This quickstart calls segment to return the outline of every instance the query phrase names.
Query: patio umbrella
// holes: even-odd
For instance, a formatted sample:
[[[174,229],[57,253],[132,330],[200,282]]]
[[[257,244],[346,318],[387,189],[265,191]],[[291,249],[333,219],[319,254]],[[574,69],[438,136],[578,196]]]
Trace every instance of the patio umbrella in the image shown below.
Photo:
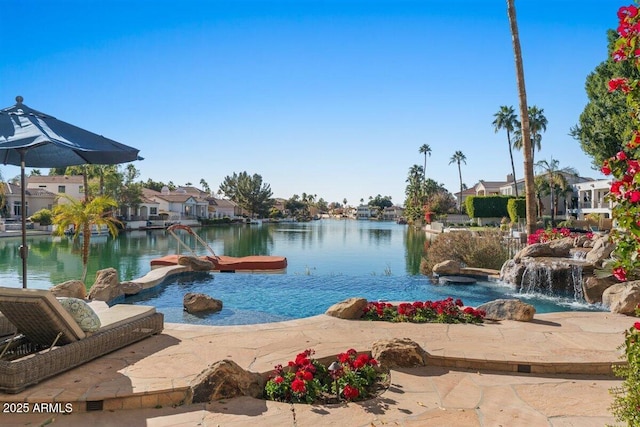
[[[28,249],[26,243],[26,209],[25,192],[26,188],[25,167],[44,167],[53,168],[87,164],[119,164],[141,159],[138,155],[139,150],[125,145],[59,120],[54,117],[30,108],[24,104],[22,96],[16,96],[16,105],[0,110],[0,163],[21,166],[21,200],[22,244],[20,248],[23,272],[23,288],[27,288],[27,263]]]

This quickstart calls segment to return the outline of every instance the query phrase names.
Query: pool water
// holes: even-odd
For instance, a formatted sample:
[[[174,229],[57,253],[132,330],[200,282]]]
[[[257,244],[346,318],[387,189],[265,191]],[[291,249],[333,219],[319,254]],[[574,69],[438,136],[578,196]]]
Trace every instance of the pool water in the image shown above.
[[[331,305],[352,297],[362,297],[372,301],[411,301],[441,300],[450,296],[461,299],[465,305],[475,306],[499,298],[519,298],[534,305],[538,313],[574,310],[601,310],[601,307],[571,300],[533,295],[515,294],[512,287],[499,282],[481,281],[471,285],[435,285],[427,276],[419,275],[392,276],[382,275],[359,276],[343,275],[283,274],[224,274],[190,273],[181,275],[154,289],[125,299],[130,303],[156,306],[165,316],[166,322],[211,325],[233,325],[266,323],[308,317],[324,313]],[[203,293],[223,301],[223,308],[221,312],[193,315],[185,312],[182,305],[183,297],[188,292]]]

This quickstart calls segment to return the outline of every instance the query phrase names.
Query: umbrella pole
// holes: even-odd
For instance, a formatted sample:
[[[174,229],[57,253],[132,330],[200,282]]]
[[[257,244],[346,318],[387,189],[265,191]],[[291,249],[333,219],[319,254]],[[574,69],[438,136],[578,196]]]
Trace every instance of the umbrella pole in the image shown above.
[[[20,150],[21,172],[21,213],[22,243],[19,249],[20,256],[22,259],[22,287],[27,289],[27,265],[28,247],[26,241],[26,190],[25,167],[25,150]]]

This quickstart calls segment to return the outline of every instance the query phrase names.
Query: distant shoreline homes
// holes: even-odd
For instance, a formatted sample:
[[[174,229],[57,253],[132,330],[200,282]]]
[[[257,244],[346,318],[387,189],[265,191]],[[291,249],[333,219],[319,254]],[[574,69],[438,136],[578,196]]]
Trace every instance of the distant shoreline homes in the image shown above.
[[[159,191],[142,188],[142,202],[134,209],[130,207],[122,207],[118,213],[118,217],[133,228],[160,226],[167,222],[188,222],[197,223],[199,219],[241,218],[247,214],[233,201],[215,197],[211,194],[192,186],[183,186],[171,191],[166,187]],[[557,217],[571,217],[582,220],[589,214],[597,214],[605,218],[611,218],[612,202],[606,201],[605,196],[610,190],[610,180],[599,180],[563,173],[567,186],[563,192],[559,192]],[[52,209],[59,195],[66,194],[77,199],[84,198],[83,177],[70,175],[42,176],[27,177],[26,202],[28,216],[42,209]],[[516,185],[520,196],[524,194],[524,180],[520,179],[514,184],[510,174],[505,181],[489,181],[481,180],[472,187],[453,194],[464,204],[465,197],[489,195],[515,195]],[[383,220],[398,221],[403,218],[404,208],[400,206],[385,207],[380,213],[376,208],[361,203],[360,206],[336,209],[329,215],[357,219],[368,219],[376,217]],[[21,219],[20,186],[10,183],[3,183],[6,202],[4,216],[8,222]],[[274,208],[280,211],[287,218],[286,199],[276,198]],[[312,217],[318,217],[324,213],[312,208],[310,213]],[[543,197],[542,203],[548,213],[549,197]],[[539,175],[544,178],[545,174]]]

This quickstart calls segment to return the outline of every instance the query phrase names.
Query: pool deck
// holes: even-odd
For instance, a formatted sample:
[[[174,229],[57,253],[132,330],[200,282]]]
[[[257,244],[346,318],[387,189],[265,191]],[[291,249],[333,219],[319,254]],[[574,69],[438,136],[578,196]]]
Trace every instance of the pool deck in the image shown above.
[[[521,426],[588,427],[615,423],[608,409],[612,401],[609,389],[621,382],[609,374],[611,365],[620,361],[623,332],[633,324],[633,318],[604,312],[563,312],[537,315],[533,322],[500,321],[478,325],[458,324],[403,324],[343,320],[323,315],[280,323],[224,327],[167,324],[163,333],[124,348],[15,394],[0,394],[5,412],[0,415],[1,426],[43,425],[84,426],[298,426]],[[318,358],[338,354],[350,348],[366,352],[376,340],[406,337],[414,340],[428,352],[428,367],[391,370],[391,387],[379,397],[364,402],[330,405],[292,405],[244,397],[206,404],[181,405],[190,383],[206,366],[223,359],[231,359],[244,368],[256,372],[268,372],[278,363],[284,364],[306,348],[314,349]],[[7,414],[5,402],[29,402],[30,414]],[[37,402],[71,404],[71,414],[56,413],[63,408],[46,407],[45,412],[35,413]]]

